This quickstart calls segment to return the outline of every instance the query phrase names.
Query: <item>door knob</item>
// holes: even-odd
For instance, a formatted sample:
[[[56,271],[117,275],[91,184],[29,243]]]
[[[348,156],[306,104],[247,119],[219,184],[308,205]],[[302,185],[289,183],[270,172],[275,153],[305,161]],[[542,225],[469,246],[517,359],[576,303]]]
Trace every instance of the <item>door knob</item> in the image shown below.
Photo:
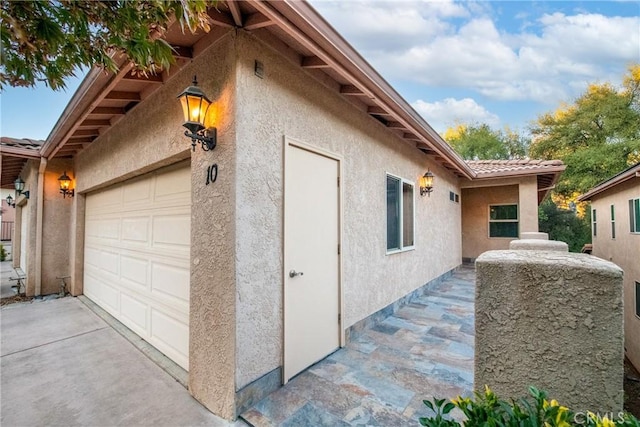
[[[301,272],[296,272],[295,270],[291,270],[289,273],[289,277],[292,278],[296,277],[297,276],[301,276],[305,273]]]

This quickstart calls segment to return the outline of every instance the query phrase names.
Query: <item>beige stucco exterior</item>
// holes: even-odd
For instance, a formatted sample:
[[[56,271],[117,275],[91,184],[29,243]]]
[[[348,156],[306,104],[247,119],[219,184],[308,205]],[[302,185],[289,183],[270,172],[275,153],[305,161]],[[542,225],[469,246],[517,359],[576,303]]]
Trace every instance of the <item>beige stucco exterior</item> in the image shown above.
[[[284,154],[285,140],[292,139],[335,155],[341,162],[341,325],[342,331],[460,265],[463,256],[473,258],[486,250],[507,247],[510,239],[475,238],[487,227],[488,203],[520,203],[520,231],[537,231],[537,190],[535,176],[490,180],[477,183],[462,179],[368,114],[365,106],[340,95],[336,82],[326,79],[319,81],[303,70],[286,49],[277,52],[253,34],[233,28],[209,46],[199,45],[203,52],[175,74],[169,73],[165,82],[72,159],[28,162],[22,176],[32,191],[29,201],[18,200],[18,209],[29,209],[27,291],[29,295],[59,292],[59,276],[71,275],[67,290],[73,295],[83,295],[85,198],[93,192],[175,164],[191,165],[189,384],[191,394],[213,412],[230,420],[237,415],[238,391],[283,365],[283,290]],[[412,249],[389,255],[386,250],[386,177],[388,173],[414,183],[415,244]],[[183,135],[181,107],[175,98],[191,81],[193,74],[214,104],[218,141],[214,151],[191,150],[190,141]],[[428,198],[419,196],[419,178],[429,169],[435,176],[434,190]],[[57,179],[64,170],[73,178],[74,198],[62,198]],[[206,183],[206,170],[215,163],[219,167],[216,183]],[[255,61],[262,62],[264,77],[257,77],[254,71]],[[449,200],[449,192],[462,194],[461,203]]]
[[[640,281],[640,233],[630,233],[629,200],[640,198],[640,178],[636,177],[612,187],[592,197],[591,202],[591,208],[597,211],[597,234],[592,236],[593,248],[593,255],[612,262],[621,267],[624,272],[624,315],[625,345],[626,355],[636,368],[640,369],[640,319],[635,312],[636,302],[635,283]],[[615,224],[616,236],[612,239],[611,213],[611,205],[615,207]]]
[[[237,384],[240,388],[282,364],[282,276],[283,154],[285,136],[333,153],[343,158],[341,183],[343,194],[342,282],[344,303],[343,329],[351,325],[460,264],[460,205],[449,201],[449,190],[459,192],[458,179],[418,150],[402,141],[382,124],[375,124],[366,113],[355,108],[335,91],[331,91],[251,36],[240,33],[238,38],[237,177],[236,203],[237,207],[236,243],[237,281]],[[416,249],[391,255],[386,255],[386,204],[385,181],[387,172],[415,182]],[[436,176],[435,188],[430,197],[419,197],[418,179],[429,168]],[[264,79],[254,76],[254,60],[264,63]]]
[[[462,211],[462,257],[471,260],[475,259],[482,253],[489,250],[509,249],[509,242],[514,238],[489,238],[489,205],[518,204],[519,232],[538,232],[538,196],[537,179],[535,175],[516,178],[487,180],[471,182],[464,180],[461,197]]]

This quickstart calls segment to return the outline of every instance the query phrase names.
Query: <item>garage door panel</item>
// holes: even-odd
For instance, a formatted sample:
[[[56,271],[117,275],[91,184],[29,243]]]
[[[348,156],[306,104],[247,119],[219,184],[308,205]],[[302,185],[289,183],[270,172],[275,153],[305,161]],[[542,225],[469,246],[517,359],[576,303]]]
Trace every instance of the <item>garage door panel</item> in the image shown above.
[[[190,218],[183,214],[177,215],[157,216],[153,218],[153,246],[181,246],[188,247],[190,244],[190,236],[189,232],[190,226]]]
[[[125,255],[121,255],[120,264],[121,262],[121,278],[127,280],[133,284],[147,288],[149,287],[149,261],[145,259],[137,258]]]
[[[184,368],[188,370],[189,303],[190,261],[191,173],[189,167],[167,172],[158,172],[87,196],[85,218],[85,294],[135,332]]]
[[[137,330],[138,334],[149,334],[149,328],[147,322],[149,311],[149,307],[147,303],[141,301],[126,293],[122,293],[120,304],[122,317],[130,321]],[[129,324],[126,325],[131,327]]]
[[[154,200],[157,202],[161,202],[167,199],[174,200],[186,199],[190,200],[190,183],[187,192],[183,184],[185,182],[190,182],[191,178],[191,174],[189,169],[181,169],[165,174],[156,177],[156,182]]]
[[[122,199],[125,204],[142,204],[147,203],[151,200],[152,194],[152,187],[153,179],[145,179],[130,183],[123,187],[123,195]]]
[[[149,229],[150,221],[149,217],[142,217],[138,218],[122,218],[122,240],[146,243],[149,239]]]
[[[152,291],[162,294],[169,297],[177,299],[185,303],[189,303],[189,277],[190,273],[188,269],[176,267],[164,264],[152,263]]]
[[[189,345],[188,338],[188,326],[183,322],[160,311],[152,308],[151,313],[151,322],[152,328],[151,335],[153,339],[162,343],[167,350],[180,358],[188,362],[188,349]]]

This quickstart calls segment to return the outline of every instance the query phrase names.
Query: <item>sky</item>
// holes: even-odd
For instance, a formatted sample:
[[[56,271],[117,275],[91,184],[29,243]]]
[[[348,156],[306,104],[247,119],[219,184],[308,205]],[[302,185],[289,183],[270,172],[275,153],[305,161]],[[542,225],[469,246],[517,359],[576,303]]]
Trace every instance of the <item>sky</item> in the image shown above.
[[[588,84],[609,82],[619,86],[629,64],[640,63],[640,1],[515,1],[391,0],[310,0],[312,4],[329,23],[440,133],[459,123],[472,124],[486,123],[495,129],[509,128],[524,133],[539,115],[557,109],[563,102],[570,103],[583,93]],[[21,138],[46,139],[81,80],[79,77],[69,80],[66,91],[56,93],[43,85],[34,89],[6,88],[0,95],[0,135]]]

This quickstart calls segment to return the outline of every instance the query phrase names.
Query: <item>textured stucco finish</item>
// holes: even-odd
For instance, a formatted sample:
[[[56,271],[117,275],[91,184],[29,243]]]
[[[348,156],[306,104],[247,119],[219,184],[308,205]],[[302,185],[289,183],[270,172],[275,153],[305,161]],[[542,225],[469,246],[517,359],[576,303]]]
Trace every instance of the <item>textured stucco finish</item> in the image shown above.
[[[44,182],[44,194],[42,240],[42,274],[41,293],[45,295],[60,292],[60,281],[57,277],[70,276],[70,240],[71,212],[73,204],[73,198],[69,197],[63,198],[59,191],[59,178],[65,170],[73,179],[71,159],[55,159],[48,162],[43,176]],[[67,290],[69,290],[70,280],[66,278]]]
[[[73,227],[76,234],[72,241],[70,251],[80,258],[83,252],[84,218],[84,194],[190,158],[192,175],[191,255],[189,388],[194,397],[216,414],[229,419],[235,418],[235,201],[236,150],[234,126],[235,108],[235,31],[230,31],[223,38],[169,79],[162,86],[80,153],[75,160],[76,191],[80,193],[72,209]],[[195,73],[198,77],[199,85],[214,103],[218,133],[218,145],[214,152],[205,152],[198,146],[195,152],[191,152],[190,141],[183,135],[181,106],[176,97],[191,81]],[[82,260],[73,263],[73,290],[76,295],[82,290]],[[207,168],[214,163],[218,163],[219,170],[217,182],[205,185]]]
[[[577,411],[621,411],[623,402],[623,333],[622,270],[612,263],[583,254],[565,253],[546,251],[492,251],[482,254],[477,260],[476,303],[475,388],[480,389],[486,384],[505,398],[524,396],[531,385],[548,391],[550,396]]]
[[[508,249],[510,241],[514,238],[489,238],[489,205],[498,204],[519,204],[518,184],[513,185],[472,188],[463,188],[461,194],[462,216],[462,257],[474,259],[487,250]]]
[[[636,316],[635,309],[636,298],[635,291],[635,282],[640,282],[640,233],[630,233],[629,207],[628,203],[630,199],[640,198],[640,178],[636,178],[618,185],[593,197],[591,204],[597,211],[598,227],[598,232],[596,236],[592,236],[593,248],[593,255],[610,261],[621,267],[624,271],[625,335],[625,346],[627,356],[636,368],[640,370],[640,317]],[[611,230],[610,205],[615,205],[615,216],[616,238],[612,239]]]
[[[21,239],[22,226],[22,222],[25,218],[27,222],[26,228],[27,236],[25,240],[26,244],[26,255],[27,259],[25,272],[26,276],[25,287],[26,296],[32,296],[36,295],[36,263],[38,259],[36,250],[37,230],[37,202],[39,197],[38,192],[38,171],[40,164],[40,160],[28,160],[19,176],[25,181],[25,191],[29,191],[29,197],[27,200],[24,195],[16,195],[16,219],[14,236],[14,240],[12,248],[13,256],[13,267],[19,267],[20,263],[22,238]]]
[[[344,301],[343,324],[344,329],[461,264],[460,205],[449,201],[449,191],[459,192],[458,179],[428,157],[396,136],[393,132],[372,120],[368,114],[338,94],[338,86],[327,88],[284,57],[241,32],[239,36],[237,131],[237,241],[236,245],[237,285],[237,344],[238,366],[236,381],[239,388],[282,365],[282,322],[283,279],[282,275],[283,163],[284,138],[288,137],[336,154],[343,159],[341,183],[343,194],[342,284]],[[385,183],[387,172],[415,182],[415,250],[386,255],[386,210]],[[434,172],[435,178],[434,190],[430,197],[419,197],[418,179],[428,169]],[[265,76],[262,80],[254,75],[254,60],[264,63]]]
[[[515,240],[510,242],[509,249],[514,250],[546,250],[564,252],[568,252],[568,247],[567,243],[559,241],[555,241],[535,239],[522,239],[520,240]]]
[[[547,240],[549,239],[548,233],[538,232],[521,232],[520,235],[521,239]]]

